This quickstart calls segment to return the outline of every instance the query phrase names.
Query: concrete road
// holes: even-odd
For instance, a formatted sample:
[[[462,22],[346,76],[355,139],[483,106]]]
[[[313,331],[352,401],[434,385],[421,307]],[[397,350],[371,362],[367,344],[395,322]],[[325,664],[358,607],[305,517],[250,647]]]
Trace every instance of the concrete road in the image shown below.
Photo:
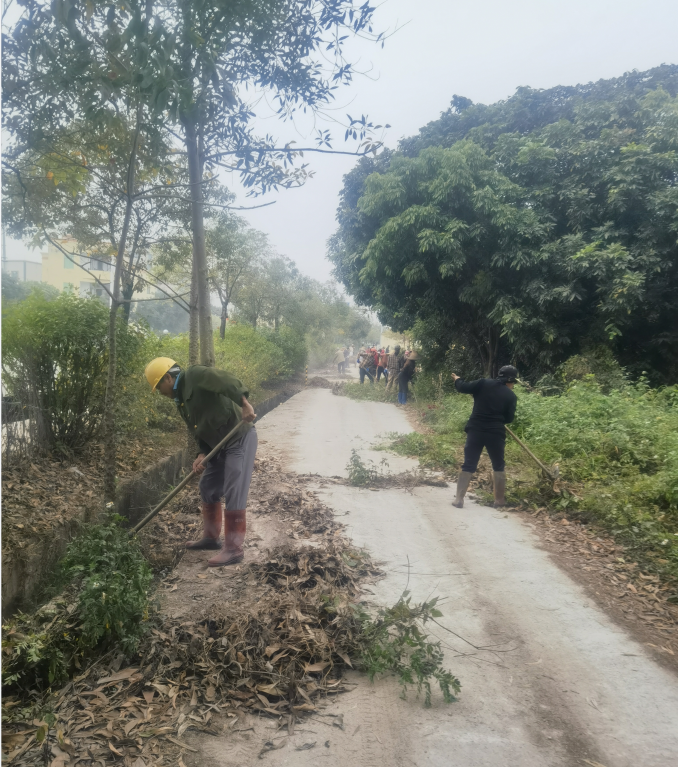
[[[678,763],[678,680],[650,658],[644,649],[590,601],[579,586],[551,561],[527,525],[515,516],[468,502],[462,511],[451,507],[454,488],[419,488],[412,492],[389,490],[377,492],[335,485],[318,487],[324,501],[343,517],[356,544],[370,549],[384,564],[389,575],[374,588],[373,600],[384,605],[393,604],[407,585],[415,602],[439,595],[444,617],[438,635],[445,644],[448,667],[460,678],[463,688],[458,702],[447,706],[437,699],[427,711],[412,693],[402,702],[395,682],[384,680],[374,686],[358,675],[356,690],[335,700],[332,710],[346,715],[344,732],[318,723],[306,739],[328,735],[326,747],[298,752],[286,748],[266,755],[269,764],[358,766],[563,767],[578,765],[613,767],[675,767]],[[355,402],[316,388],[302,392],[267,416],[258,427],[260,439],[283,456],[290,471],[344,476],[352,447],[378,462],[384,456],[369,449],[385,432],[410,432],[404,412],[388,404]],[[414,465],[411,460],[389,457],[390,468],[397,472]]]

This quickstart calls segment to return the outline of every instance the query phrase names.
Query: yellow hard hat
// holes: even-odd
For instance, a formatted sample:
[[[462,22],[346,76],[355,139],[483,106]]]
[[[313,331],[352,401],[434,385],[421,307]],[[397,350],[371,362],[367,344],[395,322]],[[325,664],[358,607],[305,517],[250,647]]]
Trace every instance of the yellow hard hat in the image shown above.
[[[176,363],[173,359],[166,357],[158,357],[149,362],[145,369],[145,375],[153,390],[155,390],[157,385],[164,376]]]

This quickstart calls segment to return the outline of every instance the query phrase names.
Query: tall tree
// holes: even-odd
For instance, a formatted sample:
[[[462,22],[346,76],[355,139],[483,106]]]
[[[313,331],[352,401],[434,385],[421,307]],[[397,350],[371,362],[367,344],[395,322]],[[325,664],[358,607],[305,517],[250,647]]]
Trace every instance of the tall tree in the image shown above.
[[[255,192],[300,185],[307,177],[306,165],[293,165],[304,152],[289,145],[279,147],[271,136],[258,137],[253,126],[254,110],[242,97],[248,91],[267,94],[270,102],[277,102],[279,117],[290,120],[299,109],[320,113],[332,100],[337,85],[350,82],[353,68],[344,55],[345,40],[352,34],[379,40],[381,36],[372,34],[370,25],[374,9],[367,3],[359,5],[351,0],[276,0],[228,2],[224,0],[176,0],[160,9],[156,17],[164,42],[162,66],[157,69],[159,98],[167,104],[169,118],[179,121],[190,174],[194,253],[200,316],[201,362],[213,365],[209,276],[205,238],[203,185],[205,168],[221,167],[240,174],[244,184]],[[373,126],[363,117],[357,120],[350,119],[347,134],[362,141],[361,152],[372,151],[378,146],[369,139]],[[317,144],[306,151],[331,151],[329,132],[318,131]],[[332,57],[328,73],[326,50]]]
[[[106,136],[115,136],[123,115],[125,155],[117,158],[124,179],[120,193],[121,216],[116,217],[117,231],[113,277],[107,290],[111,299],[108,347],[109,356],[104,415],[105,445],[104,473],[106,498],[113,498],[115,491],[116,449],[115,417],[117,316],[121,303],[121,283],[137,190],[140,150],[145,143],[158,147],[163,144],[162,127],[153,108],[151,82],[145,80],[142,41],[149,36],[152,7],[150,3],[137,13],[124,50],[117,30],[114,10],[89,3],[86,14],[80,15],[80,7],[66,0],[56,0],[53,11],[46,3],[26,0],[23,14],[10,35],[3,35],[3,91],[4,125],[11,137],[3,157],[3,168],[26,195],[22,212],[35,213],[30,187],[22,186],[22,160],[28,158],[28,168],[39,167],[41,160],[56,163],[78,194],[93,175],[88,170],[87,156],[79,149],[63,146],[69,131],[84,121],[88,135],[99,133],[104,147]],[[54,172],[47,166],[44,174],[48,185],[54,182]],[[45,220],[41,216],[35,224],[46,234]]]
[[[266,292],[267,296],[266,305],[266,319],[273,324],[274,330],[278,330],[284,318],[290,311],[296,299],[299,272],[294,263],[289,258],[282,256],[276,256],[265,262],[264,278],[267,284]]]
[[[217,293],[221,306],[220,329],[220,338],[225,338],[226,325],[229,315],[229,306],[237,301],[238,293],[256,268],[269,256],[270,248],[265,234],[249,227],[243,218],[222,212],[215,219],[212,225],[208,228],[206,236],[210,287]]]
[[[407,328],[423,315],[447,314],[454,323],[465,327],[469,343],[474,345],[488,376],[497,370],[503,304],[524,289],[525,266],[535,262],[535,250],[546,231],[526,202],[522,190],[496,171],[484,151],[470,142],[462,142],[450,149],[427,149],[416,159],[393,158],[388,174],[373,174],[366,180],[365,191],[358,204],[360,213],[372,222],[374,234],[359,251],[347,255],[356,266],[350,276],[368,288],[381,319],[398,331]],[[338,250],[334,258],[346,255]]]
[[[401,151],[376,161],[364,160],[346,177],[332,250],[336,273],[359,302],[377,308],[383,320],[397,329],[414,326],[440,360],[452,344],[476,349],[476,358],[489,370],[474,327],[485,322],[489,346],[536,377],[589,345],[605,345],[633,372],[649,371],[657,381],[674,382],[678,373],[678,269],[676,172],[678,165],[678,67],[672,66],[589,85],[540,91],[521,89],[509,100],[485,107],[456,97],[452,109],[416,137],[403,141]],[[494,244],[474,217],[481,214],[494,229],[528,214],[537,227],[521,225],[513,234],[526,236],[527,248],[506,250],[506,233]],[[476,266],[465,278],[456,265]],[[501,188],[484,177],[502,178]],[[465,195],[471,195],[460,210],[456,207]],[[492,220],[503,205],[506,213]],[[481,249],[471,247],[475,236]]]
[[[183,144],[189,176],[196,289],[198,295],[201,362],[212,365],[214,360],[204,220],[206,171],[219,167],[240,173],[244,184],[255,192],[302,184],[308,175],[306,165],[295,165],[305,151],[332,152],[328,130],[319,130],[314,147],[277,146],[272,137],[256,135],[253,107],[241,97],[249,91],[267,95],[282,119],[291,119],[302,110],[320,116],[332,99],[337,86],[350,83],[354,70],[345,56],[346,41],[353,35],[379,41],[383,36],[372,33],[373,6],[348,0],[175,0],[156,5],[150,0],[126,0],[121,5],[93,0],[56,0],[53,6],[46,0],[17,0],[26,11],[4,47],[9,52],[8,95],[16,104],[23,100],[42,127],[63,124],[63,106],[70,100],[71,119],[79,113],[86,118],[128,103],[133,92],[174,131]],[[371,139],[375,127],[364,117],[348,119],[345,136],[361,141],[359,153],[375,151],[379,144]],[[16,130],[18,118],[8,123],[9,130]],[[82,93],[76,105],[71,94]]]
[[[131,196],[131,215],[128,225],[127,245],[122,259],[120,303],[127,322],[134,293],[153,284],[169,300],[176,300],[187,308],[187,304],[155,279],[149,270],[150,249],[160,244],[184,241],[191,236],[181,224],[187,205],[180,192],[186,185],[176,181],[186,175],[160,134],[142,135],[142,125],[135,143],[136,131],[123,115],[111,119],[103,134],[100,126],[82,120],[71,123],[8,161],[3,174],[3,201],[6,225],[12,234],[38,242],[46,240],[56,244],[61,240],[74,240],[77,246],[69,251],[77,264],[89,271],[95,263],[114,268],[120,238],[128,212],[127,199]],[[129,164],[132,153],[135,157],[135,188],[128,196]],[[101,285],[107,293],[112,294],[112,283]],[[90,257],[83,262],[77,253],[85,253]]]

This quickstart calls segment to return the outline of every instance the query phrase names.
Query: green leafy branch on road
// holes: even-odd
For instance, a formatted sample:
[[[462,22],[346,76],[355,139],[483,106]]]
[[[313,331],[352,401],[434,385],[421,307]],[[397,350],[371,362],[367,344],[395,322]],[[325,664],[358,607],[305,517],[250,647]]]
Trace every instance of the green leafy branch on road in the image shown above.
[[[437,598],[412,606],[410,592],[406,590],[396,604],[389,608],[381,608],[375,620],[370,619],[366,613],[362,613],[361,664],[372,681],[377,673],[394,672],[402,688],[402,698],[406,697],[408,686],[416,685],[417,696],[424,692],[424,705],[430,708],[432,697],[431,681],[436,681],[446,703],[453,702],[461,687],[459,680],[443,666],[444,656],[440,641],[430,641],[425,628],[426,623],[442,616],[441,611],[436,608]]]
[[[384,471],[388,466],[388,461],[384,458],[381,462],[381,470],[371,461],[364,462],[360,456],[358,451],[354,448],[351,452],[351,456],[346,467],[348,474],[348,478],[349,484],[358,487],[364,487],[373,484],[378,480],[384,476]]]

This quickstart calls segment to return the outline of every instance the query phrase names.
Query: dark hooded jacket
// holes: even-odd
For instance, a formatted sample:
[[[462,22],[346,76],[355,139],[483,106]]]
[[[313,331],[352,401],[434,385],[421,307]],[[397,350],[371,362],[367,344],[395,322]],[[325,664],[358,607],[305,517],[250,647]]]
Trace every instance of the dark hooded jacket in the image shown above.
[[[472,394],[474,398],[473,410],[465,428],[467,432],[471,430],[505,434],[505,424],[511,423],[514,419],[516,410],[517,398],[514,392],[498,379],[481,379],[471,382],[466,382],[460,378],[455,381],[455,387],[458,392]]]

